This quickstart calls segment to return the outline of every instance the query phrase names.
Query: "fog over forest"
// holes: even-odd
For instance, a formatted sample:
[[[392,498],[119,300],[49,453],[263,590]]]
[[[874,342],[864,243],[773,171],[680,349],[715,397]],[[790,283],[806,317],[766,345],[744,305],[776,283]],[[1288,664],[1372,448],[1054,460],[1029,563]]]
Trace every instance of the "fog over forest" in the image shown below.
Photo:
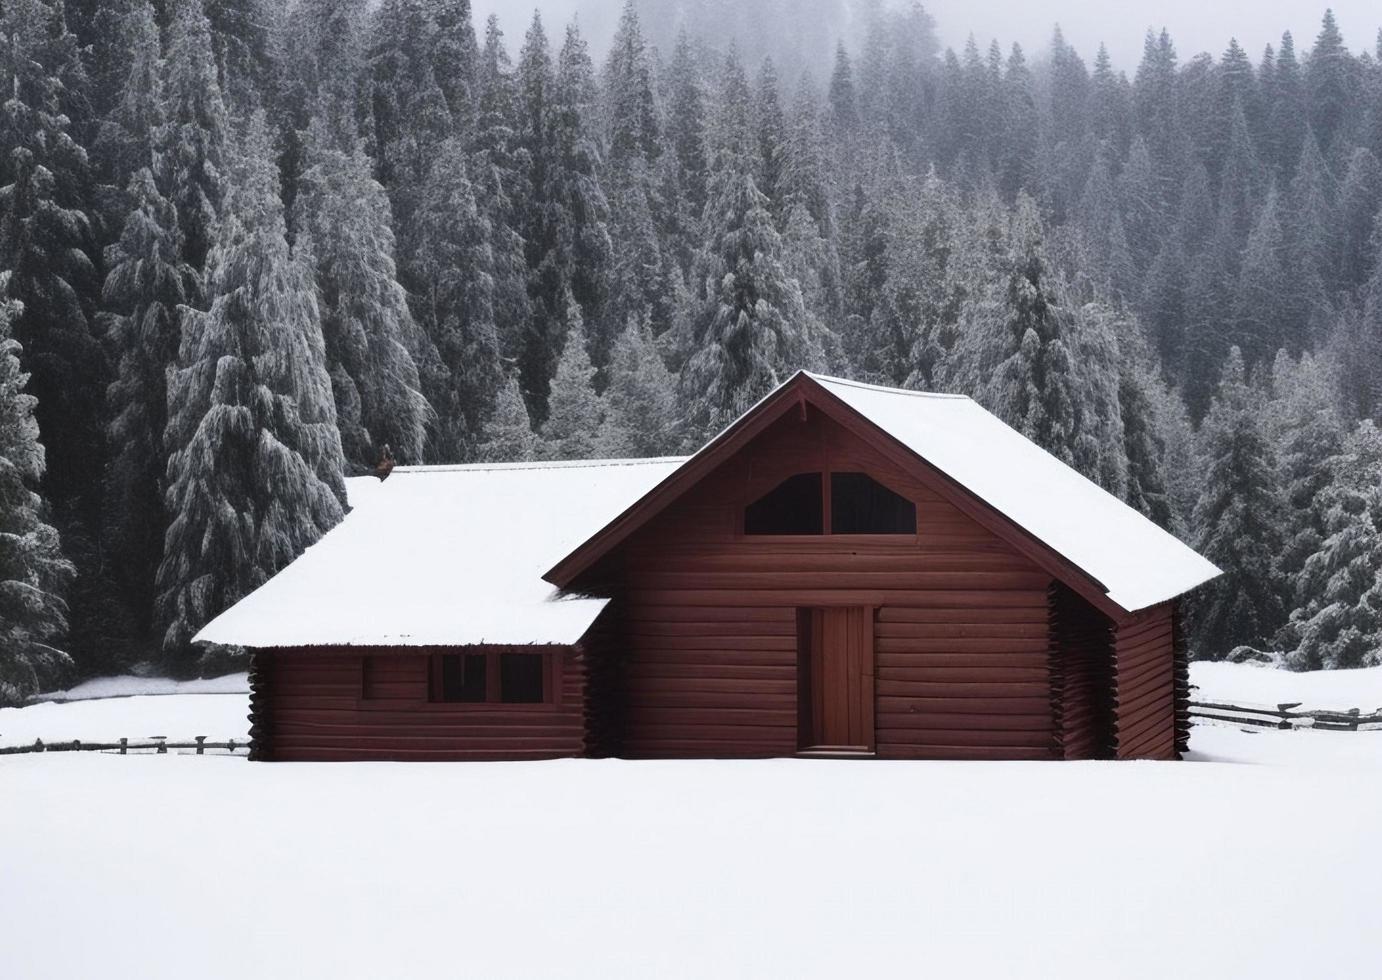
[[[1315,670],[1382,663],[1382,13],[1354,0],[1330,13],[1306,3],[1019,4],[861,0],[556,0],[533,8],[465,0],[15,0],[0,14],[0,289],[0,702],[17,700],[58,679],[143,665],[190,671],[241,653],[193,646],[200,626],[283,568],[345,515],[345,477],[372,471],[387,446],[402,465],[646,456],[692,451],[799,368],[910,389],[960,392],[1209,558],[1226,573],[1192,598],[1191,653]]]
[[[1167,28],[1176,39],[1182,56],[1221,50],[1232,36],[1248,51],[1258,55],[1268,43],[1277,44],[1283,31],[1290,30],[1299,37],[1311,37],[1327,4],[1342,23],[1344,43],[1357,52],[1373,45],[1380,15],[1373,0],[1241,0],[1219,4],[1202,0],[1053,0],[1044,3],[1025,0],[932,0],[923,6],[936,22],[940,42],[959,49],[971,33],[984,46],[992,38],[1006,46],[1015,41],[1038,57],[1057,23],[1076,50],[1093,52],[1101,42],[1106,44],[1116,67],[1132,72],[1141,56],[1145,30]],[[532,2],[501,0],[475,0],[477,23],[496,13],[506,31],[515,36],[523,31],[536,8],[549,23],[564,23],[578,15],[596,57],[603,57],[618,21],[619,0],[539,0]],[[900,9],[907,0],[887,0],[887,6]],[[846,17],[845,22],[857,25],[859,16]],[[740,0],[745,7],[761,0]]]

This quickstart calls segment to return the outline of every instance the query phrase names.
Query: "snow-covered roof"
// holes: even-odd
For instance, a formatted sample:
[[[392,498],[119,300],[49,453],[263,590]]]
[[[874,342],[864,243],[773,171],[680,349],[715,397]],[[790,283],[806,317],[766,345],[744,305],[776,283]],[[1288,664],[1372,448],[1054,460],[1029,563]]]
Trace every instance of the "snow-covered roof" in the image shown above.
[[[1216,566],[1126,504],[1051,455],[967,397],[892,389],[812,374],[808,376],[858,413],[1100,583],[1114,603],[1131,613],[1174,598],[1221,574]]]
[[[573,644],[582,637],[606,603],[605,599],[561,597],[540,577],[545,570],[677,468],[682,458],[396,468],[385,482],[367,476],[347,481],[352,510],[345,519],[283,571],[201,629],[195,641],[263,648],[325,645],[402,646],[485,644]]]

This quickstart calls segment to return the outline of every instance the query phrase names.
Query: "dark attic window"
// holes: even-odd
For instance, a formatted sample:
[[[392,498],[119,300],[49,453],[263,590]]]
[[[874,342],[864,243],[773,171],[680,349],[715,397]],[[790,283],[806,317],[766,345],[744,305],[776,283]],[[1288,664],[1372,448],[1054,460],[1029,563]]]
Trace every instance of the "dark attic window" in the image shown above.
[[[831,530],[833,534],[916,534],[916,508],[913,502],[897,494],[862,472],[831,473]]]
[[[820,535],[823,530],[822,473],[816,472],[799,474],[789,478],[758,500],[748,505],[744,517],[744,532],[749,535]]]

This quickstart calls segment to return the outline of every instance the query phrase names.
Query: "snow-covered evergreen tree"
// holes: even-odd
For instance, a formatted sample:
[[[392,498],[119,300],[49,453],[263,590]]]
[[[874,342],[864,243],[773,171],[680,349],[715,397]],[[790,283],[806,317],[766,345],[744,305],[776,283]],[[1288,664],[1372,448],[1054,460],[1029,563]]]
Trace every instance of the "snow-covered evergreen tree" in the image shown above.
[[[1224,574],[1201,588],[1195,598],[1192,615],[1196,657],[1219,660],[1241,645],[1262,646],[1286,618],[1277,563],[1282,547],[1282,500],[1275,453],[1266,433],[1261,396],[1248,383],[1241,353],[1233,347],[1226,362],[1219,387],[1199,433],[1205,484],[1194,515],[1196,549],[1221,569]]]
[[[423,189],[415,237],[416,251],[405,261],[413,308],[434,354],[420,363],[425,391],[435,413],[430,455],[440,460],[459,461],[473,457],[504,378],[495,308],[495,251],[491,245],[492,227],[480,211],[468,172],[465,147],[455,139],[440,145]]]
[[[526,159],[515,128],[516,96],[512,69],[497,17],[492,14],[486,25],[485,40],[477,73],[477,124],[471,147],[472,156],[469,171],[479,212],[488,224],[493,266],[493,313],[500,349],[506,361],[515,362],[524,350],[530,324],[527,265],[521,213],[528,190],[525,180]]]
[[[120,581],[139,635],[147,634],[153,607],[155,574],[160,562],[167,522],[162,485],[169,457],[164,442],[168,401],[167,373],[176,360],[179,346],[179,308],[190,301],[197,274],[183,261],[176,209],[161,193],[149,168],[134,174],[127,194],[136,207],[126,218],[120,240],[107,250],[103,303],[106,309],[106,339],[115,361],[115,378],[108,388],[106,433],[111,455],[105,478],[105,539],[121,569]]]
[[[510,376],[500,388],[493,413],[485,426],[485,438],[479,447],[478,458],[486,462],[520,462],[533,460],[537,456],[540,440],[533,431],[524,399],[516,376]]]
[[[597,456],[613,458],[636,458],[662,456],[676,451],[682,441],[675,397],[676,381],[658,350],[648,321],[631,320],[614,345],[608,370],[608,384],[604,393],[605,413],[596,448]]]
[[[814,367],[813,346],[799,284],[784,269],[782,243],[764,195],[758,189],[754,177],[757,148],[752,128],[749,91],[737,54],[731,52],[725,66],[715,138],[715,162],[704,219],[707,238],[698,277],[703,293],[692,353],[682,374],[682,386],[692,425],[699,437],[720,429],[797,369]]]
[[[549,459],[584,459],[593,457],[604,415],[604,406],[594,387],[595,372],[586,345],[586,336],[577,302],[568,293],[568,306],[565,344],[552,382],[549,403],[549,414],[541,429],[542,442],[541,455]]]
[[[200,0],[175,0],[166,48],[165,122],[159,138],[163,146],[164,192],[177,209],[185,261],[200,274],[203,270],[215,235],[225,191],[226,157],[229,122],[218,79],[212,44],[210,25]]]
[[[181,344],[176,369],[170,374],[167,506],[171,519],[158,576],[158,614],[165,651],[180,654],[203,624],[276,573],[341,518],[345,502],[342,452],[309,256],[292,252],[287,243],[276,172],[262,114],[256,114],[236,147],[225,212],[208,265],[207,312],[183,307]]]
[[[36,490],[44,470],[44,450],[34,413],[35,399],[24,390],[28,377],[21,369],[19,344],[10,336],[10,324],[16,308],[13,303],[0,304],[0,706],[20,704],[72,663],[68,655],[57,647],[67,626],[64,593],[76,570],[62,555],[57,531],[44,520],[43,503]]]
[[[390,205],[384,190],[370,175],[370,163],[361,150],[335,149],[320,128],[308,144],[307,165],[296,200],[299,243],[316,259],[321,321],[343,450],[347,461],[360,471],[374,467],[385,444],[402,463],[421,463],[429,413],[412,352],[419,333],[396,275]]]
[[[1370,420],[1364,422],[1348,437],[1340,454],[1330,461],[1331,481],[1321,495],[1327,537],[1304,565],[1295,587],[1298,605],[1282,635],[1288,647],[1287,664],[1298,670],[1382,666],[1382,437]]]
[[[1034,200],[1020,197],[1010,226],[1006,274],[996,366],[981,398],[1007,423],[1066,463],[1074,463],[1076,434],[1074,378],[1075,369],[1065,335],[1071,314],[1063,308],[1043,247],[1043,228]]]

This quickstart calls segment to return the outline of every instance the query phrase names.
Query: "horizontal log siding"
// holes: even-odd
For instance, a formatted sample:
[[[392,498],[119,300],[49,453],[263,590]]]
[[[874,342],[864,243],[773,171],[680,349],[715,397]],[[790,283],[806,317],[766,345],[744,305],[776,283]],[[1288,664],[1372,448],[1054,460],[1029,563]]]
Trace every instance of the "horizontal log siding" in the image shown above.
[[[1113,757],[1114,747],[1111,689],[1115,625],[1071,590],[1058,584],[1051,588],[1051,667],[1054,705],[1057,716],[1058,756],[1069,760],[1106,759]]]
[[[1176,706],[1178,694],[1175,648],[1174,603],[1164,603],[1142,613],[1119,627],[1114,644],[1114,717],[1116,757],[1120,759],[1173,759],[1178,757]]]
[[[585,738],[584,700],[585,664],[578,652],[568,648],[537,647],[514,648],[516,652],[547,652],[560,659],[560,702],[540,705],[428,704],[428,654],[435,652],[483,652],[485,647],[467,647],[450,650],[377,651],[370,653],[369,699],[362,698],[362,652],[354,649],[307,649],[255,653],[255,690],[263,704],[255,707],[257,757],[283,761],[408,760],[430,761],[542,759],[583,755]]]
[[[889,758],[1050,759],[1055,742],[1049,670],[1048,575],[942,498],[934,490],[819,418],[803,423],[794,413],[631,538],[616,554],[620,566],[595,571],[614,583],[621,615],[617,636],[600,645],[598,654],[621,664],[622,685],[604,714],[623,718],[622,754],[634,757],[782,756],[798,751],[796,608],[853,605],[875,607],[876,755]],[[864,471],[917,503],[917,536],[769,537],[738,534],[741,508],[795,473],[821,470],[824,455],[836,471]]]
[[[1188,751],[1190,734],[1190,686],[1188,648],[1184,620],[1184,608],[1181,600],[1175,600],[1172,612],[1176,704],[1175,705],[1176,747],[1178,757]]]

